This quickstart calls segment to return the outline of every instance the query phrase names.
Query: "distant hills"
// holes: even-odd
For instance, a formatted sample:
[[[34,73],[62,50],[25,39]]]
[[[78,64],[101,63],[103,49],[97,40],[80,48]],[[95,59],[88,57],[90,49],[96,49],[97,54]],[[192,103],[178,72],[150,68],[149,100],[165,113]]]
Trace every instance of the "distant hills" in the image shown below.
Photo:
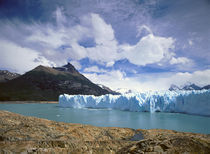
[[[0,83],[3,82],[5,82],[13,79],[18,77],[19,75],[20,77],[20,74],[14,73],[12,73],[6,70],[0,70]]]
[[[117,93],[101,87],[93,83],[88,79],[77,71],[74,66],[69,63],[61,67],[56,67],[50,68],[52,67],[39,66],[32,70],[22,75],[14,75],[14,78],[9,78],[0,83],[0,101],[15,101],[19,100],[24,101],[30,100],[31,101],[51,101],[58,100],[59,95],[64,93],[69,94],[97,95],[95,96],[106,94],[117,94]]]
[[[210,85],[207,85],[203,87],[201,87],[193,83],[188,82],[188,83],[185,84],[181,86],[179,86],[172,84],[169,89],[170,91],[179,90],[197,90],[210,89]]]

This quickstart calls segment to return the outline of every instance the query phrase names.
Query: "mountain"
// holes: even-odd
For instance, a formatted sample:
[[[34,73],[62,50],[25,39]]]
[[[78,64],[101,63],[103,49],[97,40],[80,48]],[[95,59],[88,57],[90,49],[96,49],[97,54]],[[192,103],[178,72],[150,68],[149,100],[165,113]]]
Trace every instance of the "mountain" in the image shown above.
[[[117,92],[116,92],[112,90],[108,87],[105,86],[101,84],[96,84],[103,89],[104,89],[113,94],[119,95],[121,93]]]
[[[210,89],[210,85],[207,85],[201,88],[202,89],[206,89],[206,90]]]
[[[173,90],[177,91],[175,90],[181,90],[181,88],[176,85],[172,84],[169,89],[171,91],[175,91]]]
[[[179,86],[172,84],[169,89],[171,91],[172,91],[176,90],[174,91],[179,90],[199,90],[206,89],[206,90],[210,89],[210,85],[207,85],[203,87],[201,87],[193,83],[187,82],[187,83],[181,86]]]
[[[0,82],[5,82],[9,80],[11,80],[19,76],[20,76],[20,75],[16,73],[12,73],[6,70],[0,70]]]
[[[97,95],[95,96],[112,93],[105,89],[103,89],[97,85],[93,83],[75,69],[74,66],[69,63],[62,67],[53,68],[49,67],[39,66],[32,70],[14,79],[0,84],[0,100],[32,100],[36,101],[45,100],[49,101],[52,100],[58,100],[58,96],[65,93],[71,95],[75,94],[92,95]]]
[[[187,84],[189,85],[185,85],[182,89],[183,90],[200,90],[202,88],[194,84]]]
[[[53,67],[53,69],[55,69],[59,71],[66,72],[76,75],[83,75],[79,73],[72,64],[68,63],[68,64],[61,67]]]

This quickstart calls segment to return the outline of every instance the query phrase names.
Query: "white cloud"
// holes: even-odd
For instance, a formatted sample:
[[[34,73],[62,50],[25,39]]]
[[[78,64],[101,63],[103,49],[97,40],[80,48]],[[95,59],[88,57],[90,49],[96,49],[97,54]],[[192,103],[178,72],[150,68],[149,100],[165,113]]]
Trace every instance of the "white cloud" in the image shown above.
[[[82,24],[71,27],[64,26],[60,24],[57,24],[58,28],[51,25],[38,25],[36,24],[28,28],[34,33],[25,40],[30,43],[35,43],[42,44],[43,49],[42,51],[44,56],[50,60],[55,61],[53,62],[58,63],[63,60],[60,59],[65,59],[65,60],[69,58],[73,60],[79,60],[87,57],[93,60],[102,62],[107,63],[118,59],[117,48],[117,42],[114,36],[114,32],[111,25],[105,23],[105,21],[97,14],[92,13],[80,18]],[[77,42],[86,37],[94,38],[96,45],[95,47],[86,48],[82,46]],[[65,22],[61,9],[57,9],[56,14],[57,22]],[[70,47],[62,51],[61,53],[56,50],[63,45],[66,45]],[[59,57],[59,61],[55,59]]]
[[[173,64],[171,65],[176,64],[187,64],[192,63],[192,60],[189,59],[185,57],[177,57],[179,58],[172,57],[171,61],[170,59],[170,64]]]
[[[136,45],[132,45],[126,44],[119,45],[115,37],[113,29],[111,25],[106,23],[98,14],[91,13],[80,18],[80,25],[76,25],[72,27],[60,26],[56,27],[50,26],[38,26],[33,29],[36,29],[32,35],[28,39],[28,41],[41,42],[48,50],[42,51],[44,56],[48,59],[58,64],[61,61],[63,61],[69,58],[73,60],[79,60],[87,57],[90,59],[106,65],[108,67],[113,66],[114,62],[118,60],[127,58],[131,63],[138,65],[145,65],[155,63],[159,63],[165,60],[165,61],[170,60],[173,55],[176,55],[172,51],[174,48],[174,44],[175,40],[172,38],[159,37],[154,35],[149,27],[145,25],[139,26],[139,33],[144,29],[150,33],[139,40],[139,41]],[[86,48],[80,45],[78,42],[85,37],[89,37],[95,39],[96,46]],[[61,9],[57,9],[56,14],[57,22],[65,22],[67,21],[62,13]],[[56,49],[63,45],[71,46],[65,50],[61,52],[56,51]]]
[[[19,73],[23,73],[34,68],[35,67],[39,65],[50,66],[56,65],[45,58],[37,52],[31,49],[19,46],[11,42],[6,41],[4,40],[0,40],[1,47],[0,54],[0,64],[2,68],[7,68],[5,69],[13,70]]]
[[[210,71],[208,68],[207,70],[197,71],[191,73],[187,72],[181,73],[183,72],[175,73],[157,74],[156,75],[151,78],[153,79],[151,79],[144,83],[144,84],[149,86],[151,89],[158,90],[163,90],[168,89],[171,84],[179,85],[179,86],[184,84],[188,82],[194,83],[200,86],[202,86],[210,84]]]
[[[111,25],[106,23],[101,17],[97,14],[92,13],[91,16],[91,20],[93,29],[93,33],[95,37],[96,43],[96,44],[100,45],[104,44],[102,45],[112,45],[113,43],[114,40],[115,42],[114,30],[113,30]]]
[[[93,67],[88,67],[84,69],[84,72],[90,72],[99,73],[103,73],[108,72],[106,70],[102,69],[100,69],[96,66],[91,66]]]
[[[192,40],[188,40],[189,45],[192,46],[193,45],[193,41]]]
[[[196,71],[191,73],[187,72],[183,73],[179,72],[180,73],[158,73],[142,74],[131,77],[126,77],[125,73],[122,72],[118,70],[114,70],[103,74],[89,73],[85,73],[85,76],[95,83],[106,85],[112,89],[116,89],[121,88],[131,89],[135,91],[139,91],[160,90],[167,90],[170,86],[171,84],[182,85],[188,82],[194,83],[200,86],[202,86],[210,84],[210,69],[205,70],[201,71]]]
[[[25,27],[26,31],[30,33],[22,40],[23,44],[19,45],[20,48],[24,47],[29,49],[33,51],[37,51],[40,55],[48,61],[52,62],[59,66],[65,64],[69,59],[74,62],[75,62],[76,67],[81,68],[80,64],[76,63],[80,60],[84,58],[88,58],[106,66],[107,67],[113,66],[116,61],[122,59],[128,59],[131,63],[142,66],[150,64],[156,63],[160,65],[167,62],[167,63],[171,60],[171,64],[177,63],[182,64],[187,61],[181,57],[174,58],[175,54],[173,51],[174,45],[175,40],[170,37],[162,37],[154,35],[149,27],[145,25],[140,26],[139,31],[140,33],[143,29],[148,30],[149,34],[140,39],[135,45],[123,44],[119,44],[115,37],[113,29],[111,25],[106,23],[104,19],[102,19],[100,15],[93,13],[88,14],[80,18],[80,24],[72,26],[67,26],[68,21],[64,14],[62,9],[58,8],[54,14],[57,21],[57,25],[47,24],[40,24],[26,25],[22,24],[22,26],[19,25],[18,27]],[[91,38],[95,41],[96,45],[92,47],[85,47],[77,43],[85,38]],[[65,47],[62,49],[63,45]]]
[[[80,70],[82,68],[81,64],[77,61],[70,61],[71,64],[78,70]]]
[[[91,32],[96,43],[96,47],[86,48],[87,54],[89,58],[96,61],[100,61],[106,63],[108,63],[119,59],[119,56],[117,52],[118,48],[118,43],[114,35],[114,30],[113,30],[111,25],[106,23],[98,14],[92,14],[90,15],[91,19]]]
[[[125,50],[125,57],[132,63],[138,65],[143,65],[155,63],[159,62],[165,58],[171,57],[171,50],[174,49],[174,40],[171,38],[167,38],[155,36],[153,34],[149,34],[141,39],[137,44],[133,46],[127,45],[122,46],[122,49]]]
[[[66,18],[63,14],[63,8],[60,8],[58,7],[55,12],[54,12],[57,24],[59,24],[59,26],[62,26],[63,24],[64,23],[68,20]]]
[[[136,37],[139,37],[141,35],[142,31],[146,30],[149,34],[153,34],[152,30],[147,26],[145,25],[140,25],[142,26],[138,26],[137,29],[138,33],[137,33]]]
[[[125,73],[122,72],[118,70],[112,70],[114,71],[110,71],[102,74],[92,73],[83,73],[86,77],[95,83],[100,84],[102,84],[109,87],[113,89],[116,89],[120,87],[123,87],[123,85],[125,82]]]
[[[106,66],[109,67],[113,66],[115,63],[114,61],[111,61],[107,63]]]

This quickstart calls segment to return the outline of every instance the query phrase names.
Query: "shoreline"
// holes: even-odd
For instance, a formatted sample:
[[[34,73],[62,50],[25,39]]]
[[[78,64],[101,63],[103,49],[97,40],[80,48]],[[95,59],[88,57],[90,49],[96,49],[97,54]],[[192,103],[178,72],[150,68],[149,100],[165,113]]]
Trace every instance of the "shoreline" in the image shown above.
[[[25,116],[7,111],[0,110],[0,153],[19,152],[25,152],[27,153],[31,152],[44,153],[42,152],[55,153],[137,153],[144,152],[167,153],[210,153],[210,135],[181,132],[171,130],[155,129],[146,130],[144,129],[135,129],[115,127],[98,127],[90,125],[78,124],[59,122],[33,117]]]
[[[0,104],[29,104],[33,103],[42,104],[57,104],[60,102],[56,101],[0,101]]]

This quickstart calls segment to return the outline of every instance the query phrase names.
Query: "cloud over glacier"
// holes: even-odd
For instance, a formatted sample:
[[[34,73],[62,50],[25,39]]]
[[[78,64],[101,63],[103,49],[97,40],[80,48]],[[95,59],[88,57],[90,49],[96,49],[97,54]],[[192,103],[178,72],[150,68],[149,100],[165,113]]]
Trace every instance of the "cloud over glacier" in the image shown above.
[[[112,88],[121,87],[137,88],[141,90],[148,89],[167,88],[170,84],[174,82],[178,84],[190,80],[194,82],[202,84],[210,82],[207,73],[210,68],[209,61],[208,43],[210,31],[206,28],[210,20],[203,14],[208,14],[209,11],[207,2],[194,0],[189,5],[189,0],[177,2],[159,1],[155,0],[149,1],[137,1],[133,0],[129,1],[112,0],[107,2],[103,0],[97,1],[52,1],[43,1],[37,0],[37,2],[17,2],[17,7],[2,3],[0,15],[0,44],[2,47],[0,65],[0,69],[7,69],[18,72],[23,73],[40,64],[50,66],[60,66],[69,61],[78,69],[94,82],[102,83]],[[29,6],[34,7],[39,10],[38,12],[28,9]],[[196,72],[200,72],[200,78],[196,76]],[[183,75],[180,80],[180,74]]]
[[[155,63],[160,63],[172,59],[175,54],[173,51],[175,39],[171,38],[157,36],[151,33],[139,39],[139,40],[135,45],[125,44],[120,44],[115,37],[115,33],[111,25],[106,23],[98,14],[91,13],[80,18],[80,24],[72,26],[68,26],[68,21],[62,12],[62,8],[58,8],[54,14],[56,19],[56,25],[48,24],[39,24],[35,23],[31,25],[26,25],[22,24],[18,27],[24,27],[29,33],[23,40],[27,48],[31,48],[35,51],[41,56],[51,62],[55,64],[60,65],[64,64],[69,59],[73,61],[77,61],[84,58],[88,58],[92,60],[103,64],[106,66],[113,65],[115,61],[123,59],[128,59],[132,63],[136,65],[145,65]],[[95,42],[95,46],[91,47],[86,47],[79,44],[79,41],[86,38],[91,38]],[[18,46],[21,44],[15,44]]]

